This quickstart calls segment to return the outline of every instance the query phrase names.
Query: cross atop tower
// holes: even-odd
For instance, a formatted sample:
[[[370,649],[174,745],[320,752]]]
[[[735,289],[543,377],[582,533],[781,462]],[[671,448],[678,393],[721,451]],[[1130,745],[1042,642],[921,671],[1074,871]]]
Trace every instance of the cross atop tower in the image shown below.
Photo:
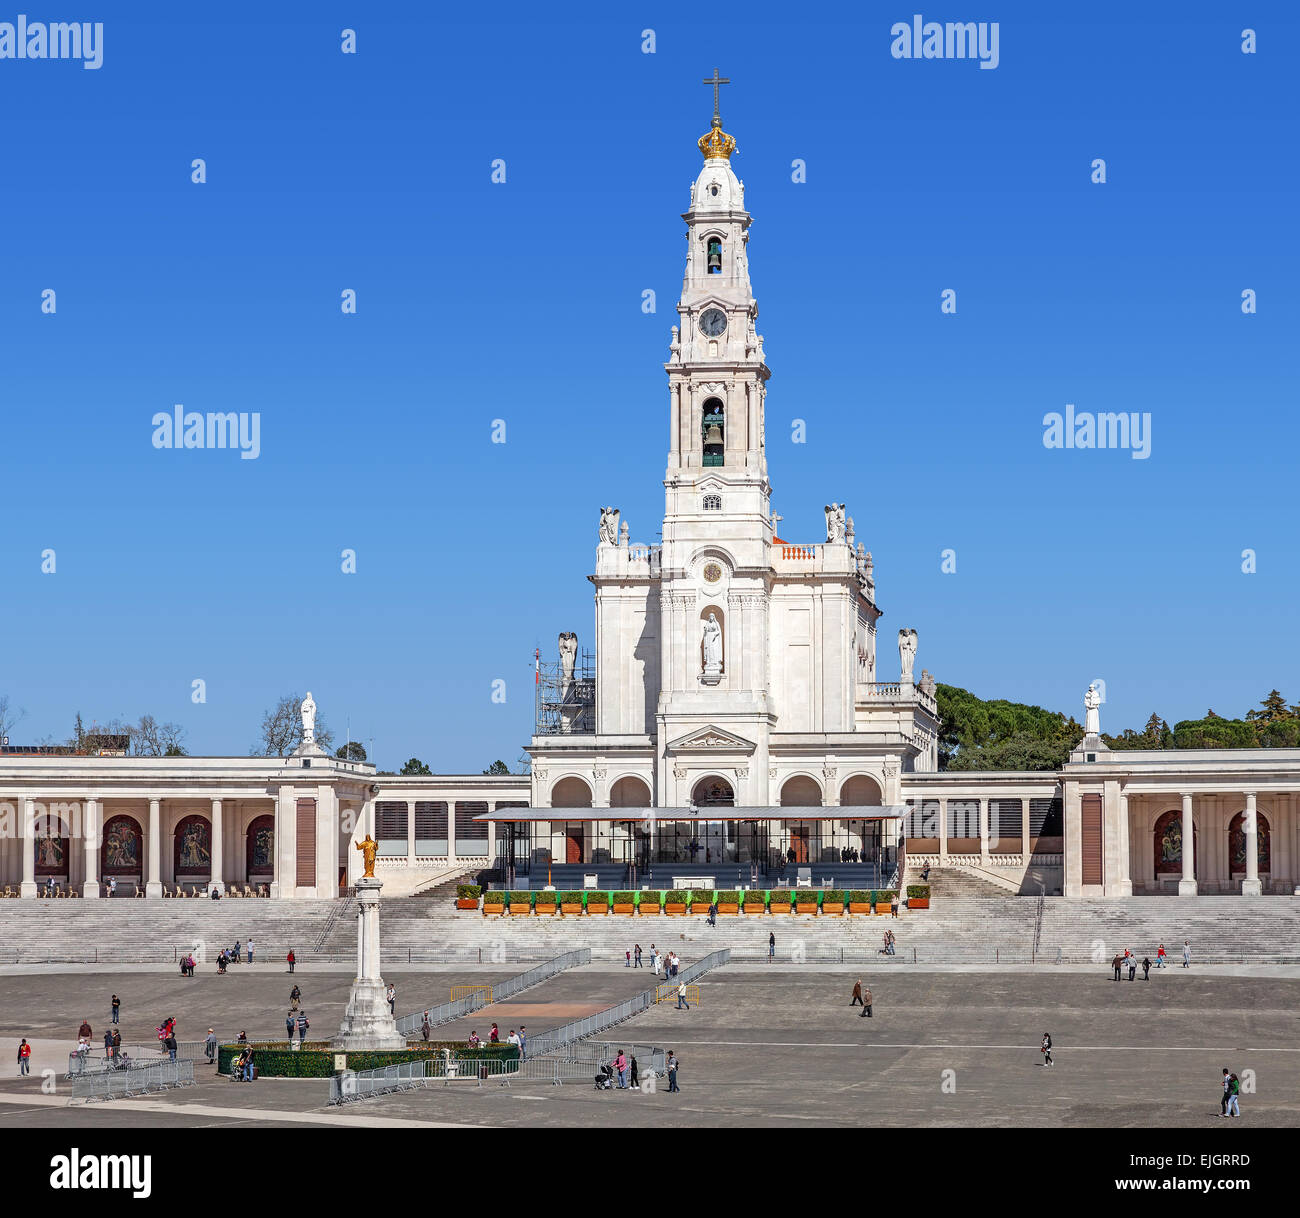
[[[720,77],[719,71],[715,66],[713,77],[704,79],[701,83],[710,84],[713,86],[714,98],[714,118],[715,122],[720,122],[719,101],[719,85],[731,83],[729,79]]]

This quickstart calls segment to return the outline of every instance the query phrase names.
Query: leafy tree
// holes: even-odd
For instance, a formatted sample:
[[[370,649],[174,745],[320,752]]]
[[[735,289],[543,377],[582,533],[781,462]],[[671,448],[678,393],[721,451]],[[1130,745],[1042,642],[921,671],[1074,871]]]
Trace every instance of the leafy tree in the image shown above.
[[[1245,715],[1246,720],[1267,723],[1282,722],[1295,717],[1294,710],[1277,689],[1273,689],[1261,703],[1262,710],[1250,710]]]
[[[350,761],[363,762],[367,761],[367,752],[360,742],[350,741],[336,750],[335,756],[340,759]]]
[[[401,776],[432,776],[432,771],[422,760],[412,757],[405,764],[399,772]]]
[[[302,742],[301,704],[303,700],[301,694],[295,693],[280,698],[276,705],[264,714],[259,738],[250,751],[252,756],[282,757],[293,754]],[[328,751],[333,743],[333,733],[325,725],[322,717],[318,712],[315,722],[315,741],[322,749]]]
[[[941,769],[966,770],[1010,769],[1042,770],[1060,767],[1083,736],[1083,728],[1076,720],[1040,707],[1001,700],[984,701],[962,688],[940,684],[935,687],[940,719],[939,755]]]
[[[482,773],[486,775],[505,775],[509,774],[509,769],[504,761],[498,759],[491,763]]]

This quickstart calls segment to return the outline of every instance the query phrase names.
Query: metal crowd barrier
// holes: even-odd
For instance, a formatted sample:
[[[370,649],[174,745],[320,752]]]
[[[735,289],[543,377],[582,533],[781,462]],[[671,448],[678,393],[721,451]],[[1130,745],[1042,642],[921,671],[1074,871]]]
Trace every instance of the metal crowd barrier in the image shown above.
[[[82,1073],[73,1079],[73,1099],[84,1099],[91,1102],[165,1091],[170,1087],[194,1085],[194,1063],[190,1061],[163,1061],[125,1068]]]
[[[565,953],[523,973],[492,986],[492,1000],[499,1002],[573,967],[590,963],[591,949],[584,948]],[[457,1020],[487,1005],[488,1001],[481,992],[456,1000],[428,1008],[429,1026],[434,1027]],[[411,1037],[419,1034],[423,1026],[424,1009],[402,1017],[396,1021],[398,1033]]]

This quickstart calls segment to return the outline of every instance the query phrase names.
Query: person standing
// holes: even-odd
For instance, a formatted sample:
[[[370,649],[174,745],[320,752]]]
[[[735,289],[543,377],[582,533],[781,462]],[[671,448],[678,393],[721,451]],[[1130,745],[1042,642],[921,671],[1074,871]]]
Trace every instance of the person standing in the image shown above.
[[[390,1015],[395,1015],[395,989],[393,985],[389,984],[386,991],[386,1000],[390,1008]]]
[[[247,954],[247,962],[251,965],[254,961],[254,944],[251,938],[247,942],[246,946]]]
[[[1161,968],[1166,967],[1166,951],[1162,942],[1158,948],[1156,959],[1156,967]]]
[[[178,1048],[177,1041],[173,1032],[169,1031],[164,1039],[163,1046],[166,1050],[169,1057],[169,1061],[174,1062],[177,1060],[177,1052]]]
[[[526,1030],[526,1026],[521,1024],[519,1031],[520,1061],[524,1060],[526,1056],[526,1047],[527,1041]]]
[[[286,1038],[291,1044],[293,1040],[296,1023],[296,1017],[293,1009],[286,1013],[285,1024],[286,1022]]]
[[[113,1033],[113,1050],[115,1056],[120,1056],[121,1046],[121,1035],[120,1030],[115,1030]]]
[[[104,1033],[104,1046],[106,1059],[111,1059],[113,1055],[113,1034],[110,1026]]]
[[[519,1036],[515,1030],[512,1028],[507,1038],[507,1044],[512,1045],[517,1048],[521,1048],[521,1042]]]
[[[856,982],[853,988],[850,1006],[857,1005],[864,1005],[863,996],[863,990],[861,977]]]
[[[242,962],[242,942],[237,939],[234,950],[234,962],[238,963]]]
[[[642,959],[642,947],[637,943],[634,947],[634,968],[643,968]]]
[[[248,1045],[244,1051],[245,1062],[244,1077],[244,1082],[251,1082],[254,1078],[254,1051],[251,1045]]]
[[[286,958],[288,966],[288,970],[292,975],[295,971],[296,957],[294,951],[290,949]]]
[[[494,1044],[499,1043],[499,1029],[497,1023],[493,1022],[490,1029],[489,1036],[489,1043]]]
[[[632,967],[632,962],[631,958],[632,954],[630,949],[625,949],[625,967]]]
[[[636,1058],[633,1054],[630,1059],[630,1069],[629,1088],[638,1090],[640,1085],[638,1063]]]
[[[429,1011],[425,1010],[423,1014],[421,1029],[422,1041],[428,1042],[431,1029],[430,1016]]]
[[[291,1010],[295,1012],[299,1009],[301,996],[300,988],[295,984],[290,993],[291,1006]]]
[[[31,1047],[24,1037],[20,1042],[17,1053],[18,1071],[20,1077],[29,1075],[29,1066],[31,1051]]]
[[[1137,958],[1130,954],[1127,958],[1128,970],[1128,978],[1130,982],[1134,981],[1137,967]]]
[[[1144,957],[1142,964],[1144,975],[1144,981],[1149,981],[1149,974],[1152,964],[1151,959]]]
[[[626,1076],[628,1063],[625,1055],[622,1049],[620,1049],[613,1063],[618,1079],[618,1089],[626,1089],[627,1085],[627,1080]]]
[[[300,1012],[298,1017],[297,1024],[300,1045],[304,1042],[308,1030],[310,1026],[309,1021],[304,1012]]]
[[[114,1025],[119,1024],[119,1015],[121,1003],[118,996],[114,994],[111,999],[111,1020]]]
[[[205,1056],[209,1065],[214,1064],[216,1057],[218,1041],[213,1028],[209,1028],[204,1044],[205,1050]]]
[[[1044,1058],[1044,1065],[1049,1066],[1053,1064],[1052,1051],[1052,1041],[1049,1033],[1044,1032],[1040,1046],[1040,1051]]]
[[[1188,940],[1185,940],[1182,955],[1184,968],[1190,968],[1190,944]]]
[[[78,1038],[89,1041],[93,1034],[91,1027],[87,1019],[83,1018],[82,1024],[78,1028]]]
[[[1123,963],[1123,957],[1117,952],[1111,963],[1114,975],[1113,979],[1117,982],[1121,980],[1121,971]]]
[[[1240,1085],[1238,1077],[1233,1072],[1228,1078],[1228,1098],[1225,1116],[1235,1116],[1240,1117],[1239,1103]]]
[[[863,1009],[859,1017],[865,1017],[869,1018],[873,1017],[873,998],[871,990],[868,986],[863,991],[862,997]]]
[[[1221,1117],[1226,1117],[1229,1097],[1230,1072],[1228,1068],[1222,1068],[1222,1077]]]
[[[680,1061],[672,1050],[670,1050],[666,1060],[666,1065],[669,1081],[669,1092],[673,1093],[681,1091],[678,1085],[678,1070],[680,1065]]]
[[[684,982],[679,984],[677,992],[677,1010],[690,1009],[686,999],[686,986]]]
[[[770,932],[769,936],[768,951],[768,962],[769,964],[773,962],[775,953],[775,939],[774,932]]]

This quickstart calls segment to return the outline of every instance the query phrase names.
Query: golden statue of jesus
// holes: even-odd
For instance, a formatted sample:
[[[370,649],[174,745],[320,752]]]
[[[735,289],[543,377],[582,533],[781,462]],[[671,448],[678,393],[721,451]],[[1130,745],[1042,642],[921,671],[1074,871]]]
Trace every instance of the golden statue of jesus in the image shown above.
[[[374,878],[374,868],[378,845],[376,841],[367,833],[366,838],[361,842],[355,844],[356,849],[363,852],[364,866],[363,878]]]

